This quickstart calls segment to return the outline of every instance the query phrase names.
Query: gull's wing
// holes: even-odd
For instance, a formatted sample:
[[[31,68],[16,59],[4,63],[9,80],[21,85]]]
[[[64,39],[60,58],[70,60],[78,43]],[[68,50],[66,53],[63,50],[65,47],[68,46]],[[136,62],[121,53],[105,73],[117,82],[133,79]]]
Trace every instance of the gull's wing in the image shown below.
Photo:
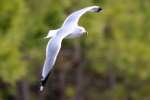
[[[42,92],[43,88],[44,84],[45,84],[47,79],[49,75],[50,70],[51,70],[54,65],[58,54],[60,50],[61,46],[62,39],[58,38],[54,38],[56,37],[53,38],[48,42],[46,50],[46,57],[43,68],[42,74],[41,85],[40,89]]]
[[[68,24],[71,25],[77,25],[79,20],[81,16],[87,12],[98,12],[102,10],[99,6],[90,6],[92,7],[87,7],[72,13],[72,14],[67,17],[63,24],[63,26],[68,25]]]

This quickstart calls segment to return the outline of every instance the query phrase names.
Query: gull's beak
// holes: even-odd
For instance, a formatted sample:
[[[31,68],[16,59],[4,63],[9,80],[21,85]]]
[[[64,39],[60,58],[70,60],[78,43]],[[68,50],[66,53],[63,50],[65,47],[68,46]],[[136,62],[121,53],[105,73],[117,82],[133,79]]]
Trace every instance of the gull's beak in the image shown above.
[[[86,31],[85,30],[85,35],[88,36],[88,32]]]

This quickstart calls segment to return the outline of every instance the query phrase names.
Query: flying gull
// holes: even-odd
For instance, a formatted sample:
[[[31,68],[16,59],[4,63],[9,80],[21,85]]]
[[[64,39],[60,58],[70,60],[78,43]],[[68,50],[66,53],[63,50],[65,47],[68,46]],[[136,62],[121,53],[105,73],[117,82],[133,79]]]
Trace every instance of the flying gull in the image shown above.
[[[49,75],[49,73],[53,67],[55,63],[57,57],[61,47],[62,40],[65,38],[74,38],[79,37],[86,33],[87,33],[87,32],[84,27],[78,25],[79,20],[81,16],[87,12],[93,12],[97,13],[101,11],[103,9],[98,6],[90,6],[74,12],[68,16],[61,27],[55,30],[51,30],[49,31],[47,36],[44,38],[51,38],[48,43],[47,45],[46,52],[46,56],[42,72],[41,84],[40,91],[42,91],[47,80]]]

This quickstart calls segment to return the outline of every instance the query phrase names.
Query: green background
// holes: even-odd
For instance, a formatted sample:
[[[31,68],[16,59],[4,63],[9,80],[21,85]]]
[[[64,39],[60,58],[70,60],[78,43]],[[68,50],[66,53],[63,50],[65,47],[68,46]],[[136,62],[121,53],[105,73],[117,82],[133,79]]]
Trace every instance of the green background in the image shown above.
[[[150,0],[0,0],[0,100],[150,100],[150,7]],[[47,83],[44,92],[39,92],[41,73],[45,57],[45,50],[48,40],[49,39],[42,39],[48,34],[48,30],[60,27],[66,17],[72,12],[85,7],[97,5],[103,8],[103,10],[100,14],[90,13],[85,14],[80,20],[79,24],[87,30],[89,34],[76,39],[67,39],[63,41],[61,51]]]

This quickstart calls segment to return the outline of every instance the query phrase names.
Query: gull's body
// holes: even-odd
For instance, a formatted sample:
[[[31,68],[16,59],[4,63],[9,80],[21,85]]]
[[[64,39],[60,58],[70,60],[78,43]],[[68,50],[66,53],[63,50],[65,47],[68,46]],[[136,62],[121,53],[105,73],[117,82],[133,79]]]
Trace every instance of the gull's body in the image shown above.
[[[88,12],[98,12],[102,10],[100,7],[96,6],[90,6],[92,7],[87,7],[72,13],[70,16],[68,16],[61,27],[61,28],[55,30],[51,30],[49,31],[47,36],[44,38],[48,38],[52,37],[51,38],[48,43],[47,45],[46,52],[46,57],[43,68],[42,74],[41,85],[40,89],[42,92],[43,88],[44,84],[45,84],[47,79],[49,75],[50,70],[51,70],[54,65],[60,49],[61,47],[62,40],[65,38],[72,38],[79,37],[85,33],[86,31],[83,27],[79,26],[78,25],[79,18],[85,13]]]

